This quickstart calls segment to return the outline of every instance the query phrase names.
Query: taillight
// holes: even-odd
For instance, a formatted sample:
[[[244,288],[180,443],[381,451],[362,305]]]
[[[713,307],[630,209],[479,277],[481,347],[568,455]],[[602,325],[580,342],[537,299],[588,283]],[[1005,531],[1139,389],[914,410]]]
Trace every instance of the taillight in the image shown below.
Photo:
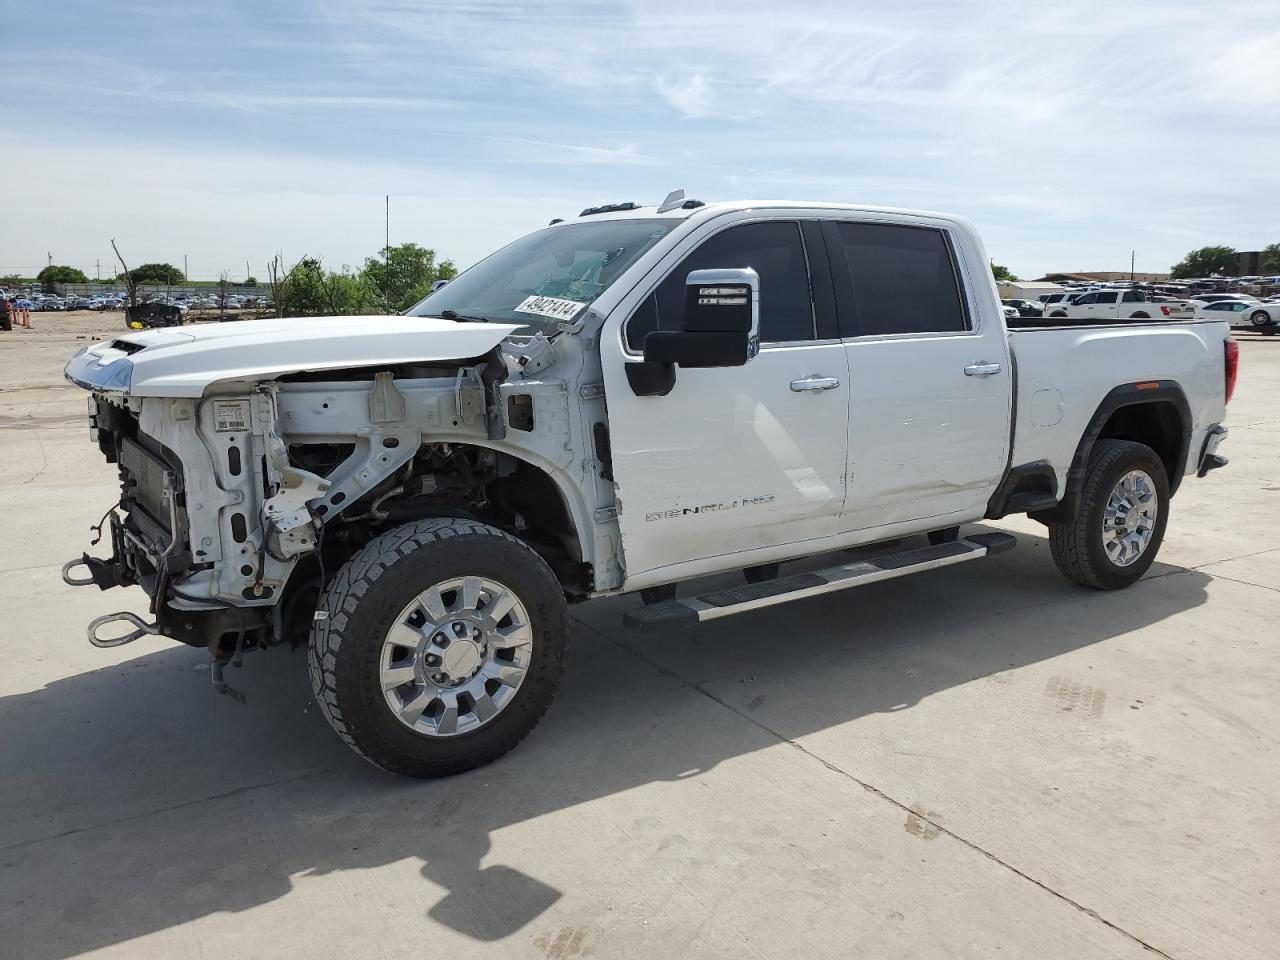
[[[1225,402],[1229,403],[1232,398],[1236,383],[1239,365],[1239,348],[1238,343],[1228,336],[1224,343],[1225,383]]]
[[[1169,307],[1165,305],[1161,305],[1160,309],[1165,317],[1170,316],[1171,312]]]

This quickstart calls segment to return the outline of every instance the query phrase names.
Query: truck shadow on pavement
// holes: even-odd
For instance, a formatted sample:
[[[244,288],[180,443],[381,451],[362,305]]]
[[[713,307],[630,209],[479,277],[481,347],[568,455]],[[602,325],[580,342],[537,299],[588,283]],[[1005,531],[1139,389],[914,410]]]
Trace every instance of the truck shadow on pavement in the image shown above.
[[[448,780],[418,783],[385,775],[349,753],[313,707],[301,651],[253,655],[228,678],[249,696],[243,707],[211,692],[204,653],[174,645],[0,701],[0,907],[8,955],[36,960],[65,958],[208,918],[233,930],[239,913],[287,897],[312,876],[383,868],[377,879],[352,874],[345,897],[379,897],[388,911],[433,920],[480,942],[502,939],[526,927],[563,896],[582,895],[612,870],[603,851],[564,852],[576,863],[597,865],[576,891],[538,877],[573,875],[546,863],[560,858],[552,845],[524,845],[518,866],[485,863],[494,833],[544,817],[578,817],[574,807],[650,784],[690,780],[726,761],[876,714],[893,714],[947,689],[1052,658],[1159,622],[1205,602],[1207,575],[1158,565],[1131,591],[1104,595],[1073,587],[1056,576],[1043,538],[1019,534],[1020,547],[1009,555],[716,621],[688,634],[634,636],[619,623],[632,597],[577,608],[568,673],[556,705],[519,749],[490,767]],[[645,804],[644,815],[618,825],[625,836],[680,829],[678,803]],[[216,928],[206,924],[167,943],[190,942]],[[68,627],[65,644],[84,642]]]

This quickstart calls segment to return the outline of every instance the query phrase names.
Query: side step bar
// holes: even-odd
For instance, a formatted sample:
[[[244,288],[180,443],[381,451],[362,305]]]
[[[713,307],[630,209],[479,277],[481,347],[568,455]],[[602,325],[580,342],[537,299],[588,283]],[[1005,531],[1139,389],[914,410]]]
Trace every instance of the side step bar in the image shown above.
[[[1012,535],[1001,533],[984,533],[902,552],[688,598],[661,601],[627,613],[624,617],[624,625],[643,632],[679,625],[688,625],[791,601],[976,559],[1014,548],[1016,540]]]

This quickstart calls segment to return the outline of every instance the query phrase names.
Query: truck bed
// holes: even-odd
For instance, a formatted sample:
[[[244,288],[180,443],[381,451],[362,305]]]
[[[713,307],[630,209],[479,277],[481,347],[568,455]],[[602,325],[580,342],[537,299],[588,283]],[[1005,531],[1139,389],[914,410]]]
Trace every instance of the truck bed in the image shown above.
[[[1216,319],[1095,321],[1065,320],[1021,324],[1010,323],[1009,339],[1016,370],[1015,396],[1016,408],[1011,465],[1048,462],[1057,476],[1058,489],[1063,490],[1073,454],[1096,412],[1113,390],[1136,384],[1174,382],[1183,391],[1192,419],[1187,458],[1180,475],[1193,471],[1207,432],[1225,417],[1223,344],[1230,330],[1227,323]]]
[[[1121,326],[1202,323],[1216,323],[1220,321],[1190,317],[1181,318],[1163,317],[1153,318],[1128,318],[1124,319],[1104,318],[1090,319],[1084,318],[1022,317],[1006,320],[1006,327],[1012,331],[1019,330],[1054,329],[1077,327]]]

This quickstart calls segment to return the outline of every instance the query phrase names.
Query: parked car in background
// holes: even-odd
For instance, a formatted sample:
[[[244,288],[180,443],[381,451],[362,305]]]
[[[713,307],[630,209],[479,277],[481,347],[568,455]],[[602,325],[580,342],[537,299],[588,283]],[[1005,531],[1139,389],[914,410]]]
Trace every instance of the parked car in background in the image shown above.
[[[1246,302],[1254,299],[1241,294],[1202,294],[1190,298],[1190,302],[1195,306],[1223,302],[1237,301]]]
[[[1082,291],[1067,291],[1063,292],[1041,295],[1039,299],[1042,305],[1042,313],[1047,315],[1051,307],[1072,302],[1084,292]]]
[[[1044,307],[1043,303],[1022,299],[1014,298],[1002,300],[1002,304],[1007,307],[1011,307],[1015,309],[1019,317],[1038,317],[1043,315]]]
[[[1002,311],[1006,320],[1015,320],[1019,318],[1020,314],[1017,308],[1006,304],[1002,304]]]
[[[1091,320],[1113,320],[1167,318],[1176,319],[1193,317],[1194,309],[1187,301],[1152,301],[1143,291],[1104,289],[1084,293],[1068,303],[1059,303],[1045,309],[1046,317]]]
[[[1195,317],[1203,319],[1225,319],[1235,326],[1248,326],[1272,332],[1266,328],[1275,327],[1280,320],[1280,303],[1269,304],[1254,300],[1226,299],[1211,303],[1198,305],[1195,310]]]

